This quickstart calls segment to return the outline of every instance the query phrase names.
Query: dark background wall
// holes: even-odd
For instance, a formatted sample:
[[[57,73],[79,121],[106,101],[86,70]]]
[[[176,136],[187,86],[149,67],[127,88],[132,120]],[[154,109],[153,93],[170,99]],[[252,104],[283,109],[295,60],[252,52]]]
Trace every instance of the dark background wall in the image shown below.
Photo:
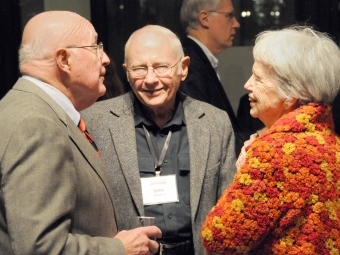
[[[169,1],[161,0],[90,0],[91,14],[91,20],[99,35],[99,40],[105,44],[105,50],[117,66],[118,73],[127,87],[125,76],[122,69],[124,45],[130,34],[137,29],[147,24],[157,24],[167,27],[173,31],[180,37],[185,36],[179,20],[179,12],[182,0],[173,0]],[[305,24],[313,26],[320,31],[329,33],[338,44],[340,33],[339,10],[340,0],[234,0],[234,5],[241,27],[234,44],[236,46],[247,46],[252,45],[254,36],[259,32],[265,29],[282,27],[293,24]],[[35,14],[44,10],[44,0],[28,0],[24,1],[14,0],[1,0],[0,7],[0,33],[2,37],[0,44],[1,73],[2,81],[0,89],[0,99],[11,88],[19,76],[18,67],[18,51],[23,23]],[[251,16],[241,16],[247,11],[251,12]]]
[[[18,67],[17,50],[19,46],[20,42],[21,33],[20,18],[20,10],[19,6],[16,1],[6,0],[2,0],[0,7],[0,34],[2,38],[0,40],[0,69],[2,79],[0,87],[0,98],[11,88],[19,75]]]

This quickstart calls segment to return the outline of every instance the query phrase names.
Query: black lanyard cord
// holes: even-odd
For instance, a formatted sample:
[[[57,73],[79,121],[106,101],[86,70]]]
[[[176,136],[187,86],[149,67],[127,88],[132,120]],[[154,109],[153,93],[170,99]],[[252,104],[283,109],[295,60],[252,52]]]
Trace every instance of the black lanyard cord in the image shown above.
[[[172,133],[169,129],[169,131],[165,142],[159,158],[157,160],[157,156],[155,150],[155,149],[151,140],[150,135],[148,131],[143,124],[143,129],[145,134],[148,145],[154,161],[154,166],[156,171],[160,171],[161,170],[160,168],[164,159],[166,152],[168,148]]]

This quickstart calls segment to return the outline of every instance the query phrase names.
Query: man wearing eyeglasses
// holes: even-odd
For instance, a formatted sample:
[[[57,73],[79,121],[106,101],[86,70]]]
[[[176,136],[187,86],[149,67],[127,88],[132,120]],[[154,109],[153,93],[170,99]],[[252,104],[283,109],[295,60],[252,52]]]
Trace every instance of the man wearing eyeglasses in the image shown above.
[[[126,211],[117,211],[113,205],[113,197],[120,194],[113,194],[100,157],[87,139],[90,135],[77,127],[78,123],[85,129],[84,123],[80,118],[79,111],[83,110],[95,102],[97,98],[105,93],[105,87],[103,83],[105,72],[105,66],[109,64],[109,59],[103,50],[103,45],[97,42],[97,34],[91,23],[77,14],[65,11],[42,12],[32,18],[25,27],[19,52],[20,70],[23,75],[0,102],[0,254],[16,254],[45,255],[49,254],[72,255],[150,255],[156,252],[159,245],[148,237],[161,237],[161,230],[154,226],[118,232],[115,219],[117,215]]]
[[[82,113],[100,150],[111,184],[114,194],[120,194],[114,197],[115,209],[126,214],[116,214],[118,229],[128,229],[130,217],[138,215],[156,217],[156,225],[162,230],[162,238],[156,240],[160,243],[159,254],[194,255],[205,254],[201,244],[200,233],[201,224],[223,190],[232,179],[235,172],[234,138],[232,134],[232,126],[226,113],[217,108],[184,95],[178,91],[180,84],[187,76],[190,59],[184,55],[181,43],[174,33],[162,26],[150,25],[139,29],[131,35],[125,46],[125,61],[123,65],[132,91],[122,96],[96,103]]]
[[[236,117],[226,93],[220,80],[219,74],[217,69],[218,63],[217,55],[222,51],[232,46],[236,31],[240,26],[236,18],[232,0],[184,0],[182,4],[180,15],[181,22],[186,31],[187,36],[182,42],[185,54],[190,57],[190,63],[188,77],[181,83],[180,90],[187,95],[194,98],[211,104],[227,112],[236,135],[236,153],[239,153],[244,141],[251,135],[243,132],[243,128],[237,121]]]

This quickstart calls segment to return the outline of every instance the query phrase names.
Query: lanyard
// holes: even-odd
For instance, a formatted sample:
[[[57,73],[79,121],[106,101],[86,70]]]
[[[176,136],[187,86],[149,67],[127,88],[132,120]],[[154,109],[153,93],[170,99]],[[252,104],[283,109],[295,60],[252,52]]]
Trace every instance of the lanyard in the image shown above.
[[[168,148],[172,133],[169,129],[169,131],[165,142],[159,158],[157,160],[157,156],[155,150],[155,149],[151,140],[150,135],[148,131],[143,124],[143,129],[145,134],[148,145],[154,161],[154,165],[156,174],[156,176],[160,176],[162,162],[163,162],[166,152]]]

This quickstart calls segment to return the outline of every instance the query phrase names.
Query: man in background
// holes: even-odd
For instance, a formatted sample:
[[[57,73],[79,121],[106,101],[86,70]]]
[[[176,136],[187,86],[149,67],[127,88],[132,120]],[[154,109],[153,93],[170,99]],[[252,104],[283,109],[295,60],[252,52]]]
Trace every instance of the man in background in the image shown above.
[[[250,134],[248,131],[244,133],[242,127],[238,122],[235,114],[221,82],[219,74],[217,69],[218,65],[217,55],[222,51],[232,46],[236,31],[240,26],[235,16],[235,11],[231,0],[183,0],[180,15],[181,22],[187,33],[187,37],[181,41],[185,54],[190,57],[190,62],[188,76],[181,84],[180,91],[187,95],[198,100],[206,102],[214,106],[227,112],[233,127],[236,138],[236,156],[239,153],[244,141],[248,139]]]
[[[103,49],[103,45],[97,42],[97,34],[91,23],[77,14],[64,11],[53,11],[38,14],[31,19],[25,27],[19,52],[20,71],[23,75],[0,102],[0,245],[0,254],[30,254],[34,255],[57,254],[117,255],[142,254],[149,255],[157,252],[158,244],[148,238],[149,236],[161,237],[161,231],[154,226],[118,232],[115,219],[120,212],[113,207],[113,198],[119,194],[113,194],[103,169],[103,165],[91,137],[86,133],[84,124],[80,118],[79,112],[90,106],[105,93],[104,79],[105,68],[110,62]],[[77,128],[78,123],[83,130]]]
[[[114,205],[117,210],[126,212],[117,216],[117,224],[120,229],[128,228],[130,217],[138,215],[152,216],[156,218],[156,224],[162,231],[162,238],[157,240],[160,244],[160,254],[193,255],[203,255],[204,251],[201,243],[200,232],[202,222],[221,193],[232,180],[235,172],[234,138],[231,124],[226,112],[206,103],[198,101],[178,92],[180,82],[186,78],[190,59],[184,55],[181,43],[174,33],[161,26],[149,25],[138,30],[131,35],[125,46],[125,61],[124,66],[132,91],[125,95],[99,102],[82,113],[87,122],[89,130],[94,137],[101,152],[111,183],[110,188],[121,196],[114,196]]]

